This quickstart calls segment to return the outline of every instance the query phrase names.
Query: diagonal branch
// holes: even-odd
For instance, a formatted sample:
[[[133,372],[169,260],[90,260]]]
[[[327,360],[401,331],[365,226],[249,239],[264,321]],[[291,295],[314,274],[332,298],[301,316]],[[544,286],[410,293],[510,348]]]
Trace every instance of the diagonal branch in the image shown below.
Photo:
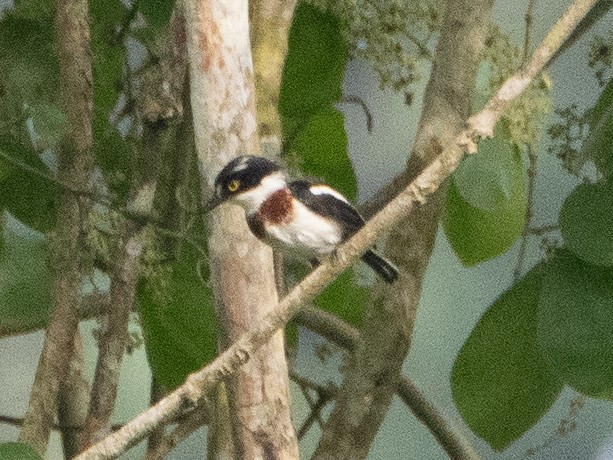
[[[174,419],[185,409],[194,406],[220,382],[232,374],[252,356],[253,352],[265,343],[301,309],[301,305],[310,300],[324,288],[368,247],[372,245],[380,234],[393,226],[437,190],[458,165],[466,148],[475,151],[479,133],[491,132],[493,125],[500,118],[502,111],[488,111],[493,115],[484,117],[481,112],[470,118],[468,126],[455,141],[443,147],[441,154],[414,179],[407,187],[345,244],[338,248],[336,258],[321,265],[296,286],[259,325],[242,336],[208,365],[188,377],[185,383],[156,404],[140,414],[117,431],[78,456],[77,460],[115,458],[143,439],[157,427]],[[589,10],[597,0],[578,0],[569,7],[565,14],[552,28],[546,39],[549,43],[544,52],[534,53],[528,65],[530,70],[527,74],[524,69],[509,78],[503,86],[511,90],[504,95],[507,103],[521,94],[526,85],[508,85],[508,81],[526,77],[532,79],[541,71],[557,48],[562,44],[575,25]],[[485,109],[499,97],[497,93]]]

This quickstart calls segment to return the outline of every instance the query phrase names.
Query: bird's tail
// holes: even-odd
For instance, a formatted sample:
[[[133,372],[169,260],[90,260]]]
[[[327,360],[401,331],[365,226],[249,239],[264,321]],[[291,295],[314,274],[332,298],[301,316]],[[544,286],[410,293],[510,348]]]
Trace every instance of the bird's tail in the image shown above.
[[[389,261],[372,250],[368,250],[362,257],[362,260],[368,265],[386,282],[390,284],[394,282],[398,277],[398,269]]]

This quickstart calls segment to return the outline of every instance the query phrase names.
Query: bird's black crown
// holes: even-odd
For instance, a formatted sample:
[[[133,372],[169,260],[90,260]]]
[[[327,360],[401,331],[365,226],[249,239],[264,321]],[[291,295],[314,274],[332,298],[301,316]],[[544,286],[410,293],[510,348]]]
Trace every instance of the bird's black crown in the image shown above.
[[[263,178],[281,169],[277,164],[263,157],[249,156],[239,156],[227,164],[218,175],[215,182],[215,195],[217,200],[223,201],[233,196],[258,186]]]

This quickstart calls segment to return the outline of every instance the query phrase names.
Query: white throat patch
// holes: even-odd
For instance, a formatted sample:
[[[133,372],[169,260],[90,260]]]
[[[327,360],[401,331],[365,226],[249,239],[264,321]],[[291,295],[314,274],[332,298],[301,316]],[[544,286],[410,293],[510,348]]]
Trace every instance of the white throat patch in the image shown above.
[[[259,185],[251,189],[236,195],[233,200],[244,208],[247,215],[251,215],[258,211],[263,202],[275,192],[287,187],[287,181],[283,173],[277,172],[263,178]]]

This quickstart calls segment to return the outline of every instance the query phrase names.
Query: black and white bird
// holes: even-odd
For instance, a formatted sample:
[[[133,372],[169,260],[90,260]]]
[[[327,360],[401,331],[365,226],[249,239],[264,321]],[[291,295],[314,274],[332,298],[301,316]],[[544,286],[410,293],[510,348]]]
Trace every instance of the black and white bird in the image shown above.
[[[218,175],[215,182],[214,197],[207,207],[207,212],[226,201],[241,205],[245,210],[248,226],[254,235],[274,248],[313,262],[324,256],[333,252],[337,246],[358,231],[365,223],[364,219],[342,194],[325,184],[313,183],[303,180],[288,182],[287,176],[279,165],[265,158],[253,156],[240,156],[229,162]],[[386,283],[393,283],[398,277],[398,269],[391,263],[371,249],[363,253],[362,260],[369,265]]]

